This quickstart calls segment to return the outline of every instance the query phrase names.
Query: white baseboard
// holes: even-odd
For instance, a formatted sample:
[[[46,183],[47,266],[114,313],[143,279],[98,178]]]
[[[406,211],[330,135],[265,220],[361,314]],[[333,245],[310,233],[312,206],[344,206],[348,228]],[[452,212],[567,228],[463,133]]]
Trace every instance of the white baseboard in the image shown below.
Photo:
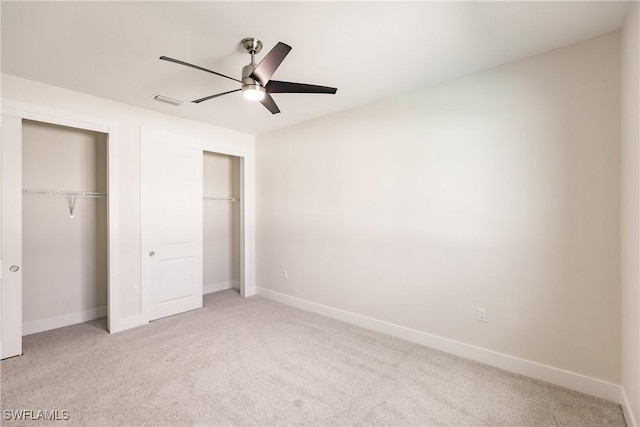
[[[211,293],[230,289],[234,288],[239,290],[240,285],[239,281],[224,281],[220,282],[203,285],[203,294],[207,294]]]
[[[613,383],[528,360],[483,348],[373,318],[262,288],[257,287],[255,294],[298,308],[403,339],[432,348],[469,359],[512,372],[550,383],[615,402],[621,403],[621,387]]]
[[[628,427],[638,427],[639,425],[634,415],[625,389],[622,385],[621,390],[621,394],[620,401],[622,408],[624,416],[626,422]]]
[[[24,336],[72,325],[93,320],[107,316],[107,306],[74,313],[37,320],[23,323],[22,328],[22,335]]]

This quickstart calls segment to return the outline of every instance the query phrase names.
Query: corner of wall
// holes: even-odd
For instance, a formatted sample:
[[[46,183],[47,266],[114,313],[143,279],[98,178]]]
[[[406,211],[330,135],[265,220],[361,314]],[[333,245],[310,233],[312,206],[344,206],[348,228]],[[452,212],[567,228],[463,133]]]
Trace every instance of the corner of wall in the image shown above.
[[[621,261],[621,365],[621,402],[627,423],[631,426],[637,426],[640,421],[640,235],[640,123],[638,119],[640,112],[640,3],[631,1],[621,33],[621,156],[620,181],[621,207],[620,211]]]

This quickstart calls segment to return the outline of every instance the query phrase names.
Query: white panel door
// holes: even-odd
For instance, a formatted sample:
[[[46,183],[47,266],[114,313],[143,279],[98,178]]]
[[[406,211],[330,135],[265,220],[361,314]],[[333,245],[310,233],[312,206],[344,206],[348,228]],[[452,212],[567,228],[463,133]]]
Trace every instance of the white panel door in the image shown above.
[[[203,157],[202,150],[154,137],[143,137],[141,154],[142,162],[142,261],[142,297],[148,304],[149,321],[202,307],[202,247],[203,223],[202,219],[203,181],[202,173]]]
[[[22,354],[22,220],[22,124],[22,120],[16,117],[2,116],[2,127],[0,144],[1,214],[1,263],[0,279],[1,283],[0,302],[0,358],[4,359]]]

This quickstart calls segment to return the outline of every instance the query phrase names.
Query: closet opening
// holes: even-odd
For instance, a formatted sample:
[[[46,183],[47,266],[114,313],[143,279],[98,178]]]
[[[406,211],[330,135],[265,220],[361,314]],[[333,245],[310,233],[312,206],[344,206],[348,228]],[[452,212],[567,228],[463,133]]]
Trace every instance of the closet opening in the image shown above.
[[[108,134],[100,132],[22,119],[22,315],[23,323],[22,336],[97,319],[105,320],[92,324],[107,331],[108,296]]]
[[[241,234],[242,191],[241,178],[242,158],[234,156],[204,151],[203,156],[203,295],[230,289],[241,290],[242,277]]]

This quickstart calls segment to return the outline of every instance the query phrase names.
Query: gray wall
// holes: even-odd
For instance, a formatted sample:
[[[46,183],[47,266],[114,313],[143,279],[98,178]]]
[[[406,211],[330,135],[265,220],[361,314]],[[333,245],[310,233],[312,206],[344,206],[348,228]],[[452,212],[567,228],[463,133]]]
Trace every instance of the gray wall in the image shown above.
[[[240,202],[216,201],[204,200],[203,205],[204,234],[203,241],[203,282],[205,292],[232,286],[237,288],[240,279],[239,210]],[[205,197],[239,197],[239,159],[232,156],[204,152],[203,169],[204,180],[203,191]]]
[[[620,384],[620,278],[619,211],[620,99],[619,34],[615,33],[431,87],[256,137],[257,283],[263,288],[610,382]],[[477,322],[477,307],[488,308],[488,323]],[[289,279],[284,280],[282,270],[288,269]]]
[[[78,198],[75,207],[74,218],[70,218],[69,200],[62,196],[27,195],[23,196],[23,322],[27,323],[77,313],[90,311],[107,305],[107,198]],[[23,188],[78,191],[107,192],[107,143],[105,134],[35,122],[25,121],[23,125]]]

